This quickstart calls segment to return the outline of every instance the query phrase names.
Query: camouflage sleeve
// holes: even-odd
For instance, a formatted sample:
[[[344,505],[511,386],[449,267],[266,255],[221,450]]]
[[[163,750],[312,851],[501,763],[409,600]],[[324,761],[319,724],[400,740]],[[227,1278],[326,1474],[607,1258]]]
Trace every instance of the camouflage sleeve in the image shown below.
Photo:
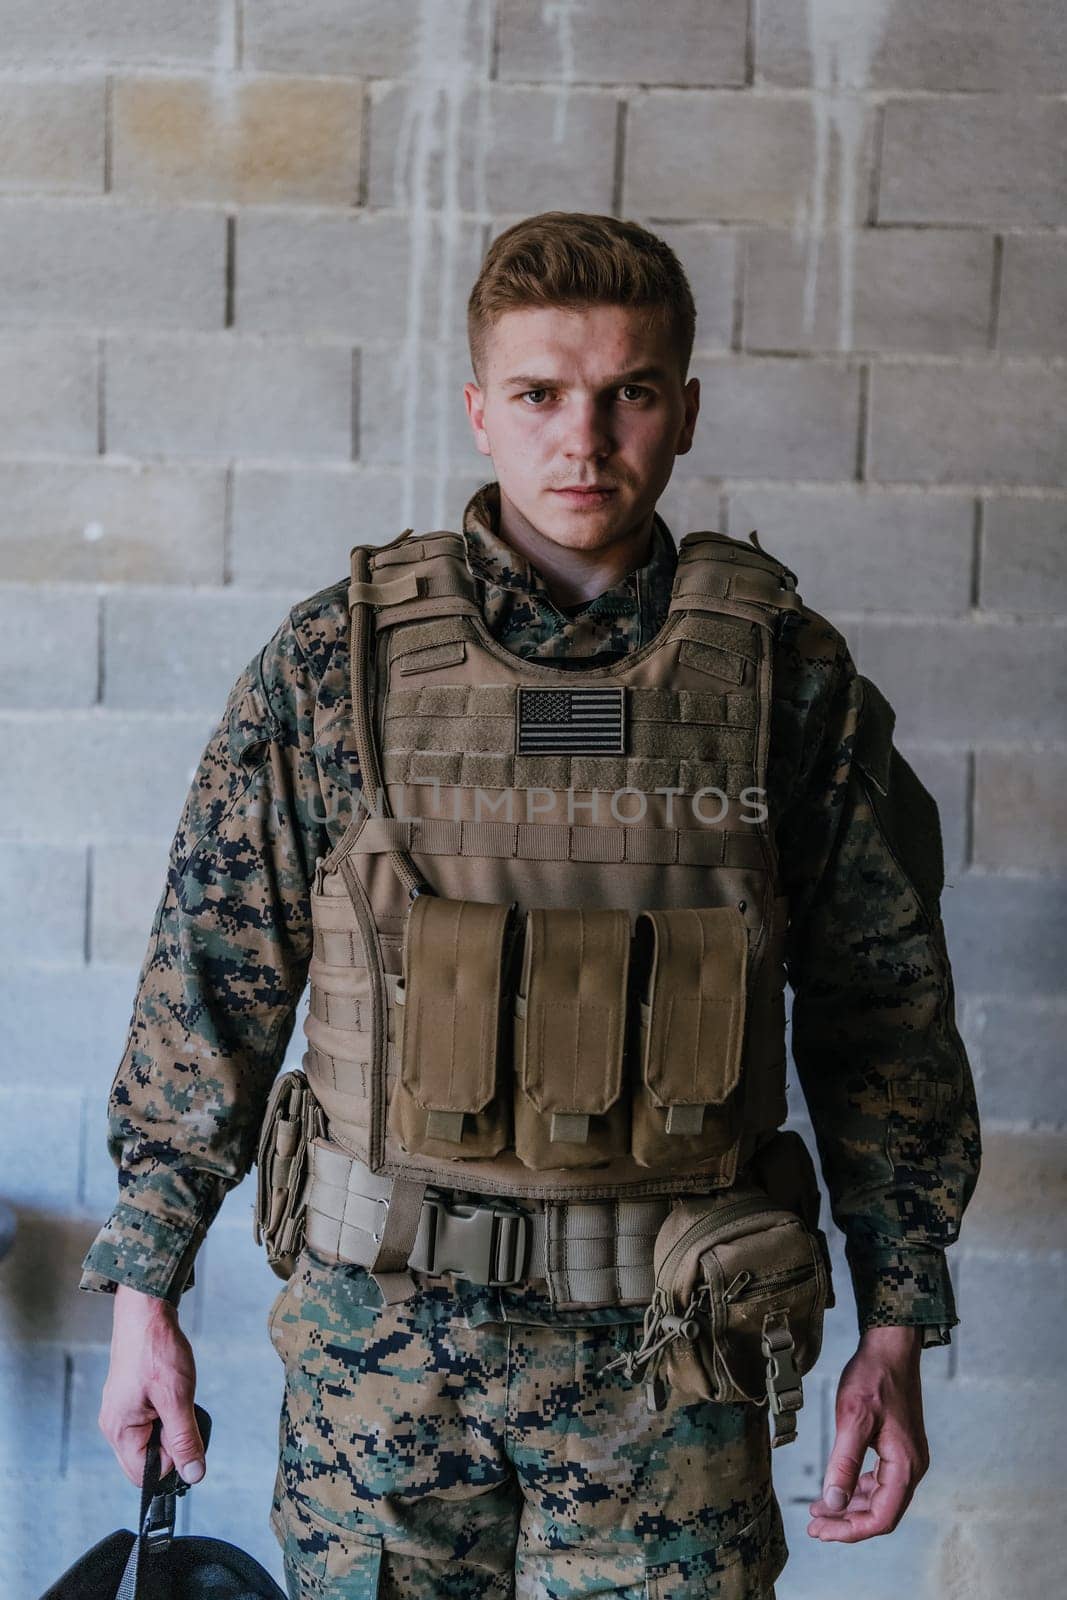
[[[785,645],[785,671],[804,732],[796,747],[796,783],[778,835],[783,875],[792,906],[786,966],[793,993],[792,1052],[811,1116],[835,1222],[844,1232],[861,1331],[875,1325],[922,1325],[924,1344],[946,1343],[957,1316],[944,1250],[958,1235],[961,1217],[975,1186],[980,1156],[978,1116],[970,1065],[955,1023],[954,989],[940,914],[943,856],[937,805],[892,743],[894,712],[875,685],[858,674],[842,637],[814,612],[802,614]]]
[[[138,982],[128,1037],[109,1095],[107,1144],[118,1171],[118,1202],[85,1256],[79,1288],[112,1293],[120,1282],[175,1303],[192,1282],[193,1258],[226,1193],[251,1167],[267,1095],[293,1030],[296,1006],[305,984],[311,944],[309,886],[316,855],[326,849],[312,798],[314,761],[310,748],[315,686],[288,618],[239,677],[200,761],[179,821]]]

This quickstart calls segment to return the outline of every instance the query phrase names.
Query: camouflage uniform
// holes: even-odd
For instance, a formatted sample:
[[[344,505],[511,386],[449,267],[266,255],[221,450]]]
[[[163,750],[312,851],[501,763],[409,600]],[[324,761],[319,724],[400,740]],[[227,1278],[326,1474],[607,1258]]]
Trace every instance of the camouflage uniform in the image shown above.
[[[764,1598],[786,1558],[763,1413],[750,1406],[677,1405],[650,1416],[639,1387],[597,1369],[635,1338],[639,1308],[555,1312],[544,1293],[420,1275],[413,1299],[386,1307],[361,1267],[329,1268],[304,1251],[270,1311],[271,1336],[287,1370],[273,1516],[293,1595],[713,1595]],[[786,967],[794,993],[792,1045],[837,1223],[844,1229],[861,1330],[880,1323],[921,1325],[925,1343],[945,1343],[957,1319],[945,1258],[978,1175],[979,1139],[972,1076],[954,1021],[953,986],[939,913],[942,865],[936,806],[892,745],[892,712],[875,687],[858,676],[841,634],[805,607],[782,617],[775,652],[768,796],[791,918]],[[109,1148],[119,1169],[120,1200],[86,1256],[81,1287],[112,1292],[119,1281],[177,1303],[191,1282],[195,1253],[225,1194],[251,1167],[264,1105],[291,1035],[311,953],[310,876],[345,831],[359,777],[349,733],[347,576],[295,607],[237,680],[189,792],[150,935],[126,1047],[110,1092]],[[462,527],[490,630],[514,654],[585,668],[645,645],[664,622],[676,560],[673,537],[657,515],[647,562],[586,605],[558,608],[539,575],[499,537],[499,488],[488,483],[467,504]]]

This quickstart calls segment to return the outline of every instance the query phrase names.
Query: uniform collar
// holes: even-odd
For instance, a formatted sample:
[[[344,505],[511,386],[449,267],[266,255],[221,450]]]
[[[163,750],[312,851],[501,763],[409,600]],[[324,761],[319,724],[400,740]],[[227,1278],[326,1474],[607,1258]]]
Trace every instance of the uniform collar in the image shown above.
[[[649,558],[583,607],[576,615],[563,611],[553,602],[544,579],[523,554],[513,549],[500,534],[500,487],[494,480],[481,486],[466,504],[462,525],[466,564],[479,585],[486,621],[493,635],[508,645],[518,640],[524,654],[563,657],[623,654],[644,644],[662,627],[667,613],[678,556],[671,531],[658,513],[654,513]]]

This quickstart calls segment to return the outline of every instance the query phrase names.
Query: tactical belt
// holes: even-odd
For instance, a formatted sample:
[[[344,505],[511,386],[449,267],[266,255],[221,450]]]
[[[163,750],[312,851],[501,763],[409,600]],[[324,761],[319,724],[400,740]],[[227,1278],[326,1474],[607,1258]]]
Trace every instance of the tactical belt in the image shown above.
[[[493,1287],[545,1284],[556,1307],[577,1308],[648,1303],[654,1288],[653,1253],[654,1239],[670,1208],[669,1197],[633,1200],[517,1202],[431,1187],[423,1198],[414,1245],[406,1263],[410,1270],[432,1274],[449,1273]],[[392,1181],[371,1172],[358,1158],[321,1138],[309,1145],[310,1165],[305,1201],[305,1238],[313,1252],[332,1262],[371,1266],[378,1253],[386,1225]]]

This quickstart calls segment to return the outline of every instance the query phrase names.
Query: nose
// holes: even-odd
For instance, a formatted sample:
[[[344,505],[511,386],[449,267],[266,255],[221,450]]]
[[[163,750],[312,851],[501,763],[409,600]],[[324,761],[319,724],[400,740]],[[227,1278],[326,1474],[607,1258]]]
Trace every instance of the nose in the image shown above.
[[[569,460],[602,460],[610,455],[614,446],[606,412],[592,400],[574,400],[568,408],[564,428],[564,453]]]

